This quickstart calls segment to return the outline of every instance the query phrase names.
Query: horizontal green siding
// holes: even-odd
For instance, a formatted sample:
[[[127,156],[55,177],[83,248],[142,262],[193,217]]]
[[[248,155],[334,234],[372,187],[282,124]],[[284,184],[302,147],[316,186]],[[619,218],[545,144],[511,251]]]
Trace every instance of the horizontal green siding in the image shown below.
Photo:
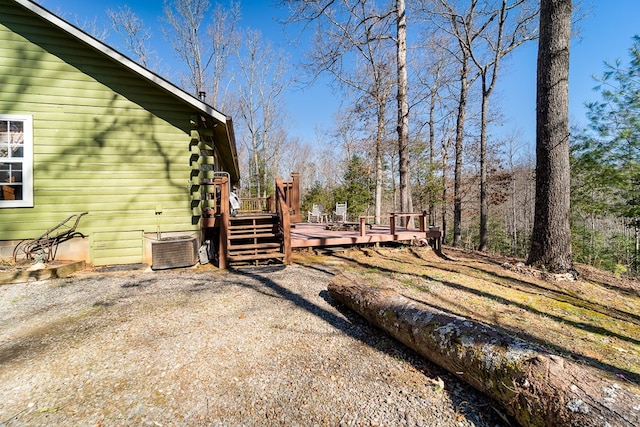
[[[53,72],[51,77],[40,77],[41,81],[39,83],[37,75],[33,77],[34,81],[21,79],[25,83],[19,84],[3,83],[4,88],[13,92],[20,91],[20,97],[24,99],[29,97],[29,102],[40,104],[45,108],[47,105],[58,106],[58,97],[68,97],[73,96],[77,99],[76,107],[89,106],[99,104],[114,108],[122,108],[128,106],[119,98],[107,99],[103,98],[103,93],[95,89],[78,89],[70,86],[73,85],[78,86],[87,82],[67,79],[64,80],[69,87],[52,88],[47,84],[47,80],[58,78],[58,74],[63,74],[62,70],[61,72]],[[139,101],[148,102],[158,102],[152,95],[150,95],[145,92],[141,92],[137,98]],[[158,103],[158,107],[162,107],[168,111],[172,110],[170,100],[165,100],[166,104]],[[12,68],[0,67],[0,73],[12,72]],[[69,108],[67,111],[73,111]]]
[[[68,212],[89,212],[88,215],[83,216],[77,230],[85,234],[95,231],[122,230],[132,229],[141,225],[144,232],[156,232],[159,225],[162,232],[179,231],[190,229],[189,224],[184,224],[184,217],[189,218],[192,210],[179,210],[162,208],[162,214],[156,215],[154,207],[137,210],[129,208],[125,211],[121,209],[106,210],[104,206],[100,210],[94,209],[84,210],[85,206],[77,206],[76,210],[73,205],[51,205],[46,214],[36,215],[25,215],[23,219],[12,221],[12,230],[16,233],[29,233],[28,237],[34,237],[53,227],[71,214]],[[178,229],[175,224],[182,224]]]
[[[124,188],[104,187],[96,187],[91,196],[92,201],[103,203],[115,201],[121,201],[156,202],[154,203],[165,201],[171,203],[177,203],[185,199],[187,192],[186,188],[159,186],[159,187],[130,185]],[[70,182],[69,185],[64,185],[62,179],[58,185],[50,181],[36,182],[37,196],[58,198],[63,196],[65,204],[81,203],[88,202],[87,197],[84,190],[89,184],[76,181]],[[123,179],[122,183],[131,183]],[[56,200],[57,204],[62,201]]]
[[[110,233],[98,232],[93,234],[90,239],[92,263],[95,265],[141,263],[143,260],[143,235],[141,231],[131,231],[129,232]]]
[[[191,116],[195,113],[188,105],[112,60],[46,23],[37,19],[6,0],[0,0],[2,11],[0,18],[0,113],[33,115],[34,155],[34,208],[0,209],[0,240],[13,240],[36,237],[73,213],[90,212],[80,220],[78,231],[89,236],[98,236],[99,248],[92,248],[92,256],[100,262],[141,262],[132,259],[142,256],[142,233],[182,231],[198,229],[191,198],[192,184]],[[102,245],[101,241],[120,232],[133,233],[120,244]]]
[[[119,154],[117,149],[110,147],[105,148],[95,147],[86,150],[85,154],[78,153],[79,150],[69,150],[69,153],[62,152],[57,154],[41,154],[36,152],[33,159],[41,164],[47,164],[52,162],[65,163],[73,167],[80,168],[86,167],[85,162],[88,156],[92,156],[89,163],[102,165],[111,163],[120,162],[127,164],[146,164],[151,163],[174,170],[178,168],[190,170],[189,158],[190,154],[187,150],[178,150],[179,152],[172,152],[169,147],[154,150],[153,146],[148,146],[135,152],[128,152]],[[48,147],[47,150],[55,150],[55,147]],[[174,151],[180,147],[174,147]]]

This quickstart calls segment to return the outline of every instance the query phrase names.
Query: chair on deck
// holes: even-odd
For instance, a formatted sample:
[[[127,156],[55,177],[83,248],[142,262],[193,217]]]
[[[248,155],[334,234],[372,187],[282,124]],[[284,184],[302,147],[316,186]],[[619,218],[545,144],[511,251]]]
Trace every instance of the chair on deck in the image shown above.
[[[316,223],[321,221],[322,214],[322,210],[320,206],[315,204],[314,204],[312,208],[312,211],[308,211],[308,221],[306,221],[310,223],[312,222],[316,222]]]
[[[341,222],[345,222],[347,219],[347,203],[336,203],[336,208],[334,212],[333,213],[333,220],[336,222],[340,221]]]

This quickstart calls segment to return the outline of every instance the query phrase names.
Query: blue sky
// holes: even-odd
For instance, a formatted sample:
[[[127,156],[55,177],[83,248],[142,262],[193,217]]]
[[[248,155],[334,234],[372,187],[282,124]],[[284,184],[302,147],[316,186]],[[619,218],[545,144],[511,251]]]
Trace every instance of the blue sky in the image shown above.
[[[597,94],[591,89],[596,85],[591,76],[602,74],[604,61],[613,62],[618,58],[626,62],[633,35],[640,33],[637,17],[640,16],[640,0],[584,0],[589,14],[579,23],[580,33],[572,42],[570,73],[570,115],[573,123],[585,123],[585,102],[597,99]],[[521,131],[525,142],[533,146],[535,139],[535,106],[536,44],[532,43],[517,50],[506,62],[494,96],[501,102],[504,122],[496,131],[509,134],[516,130]],[[316,142],[315,130],[332,126],[334,113],[339,106],[339,100],[323,80],[311,88],[290,90],[287,97],[287,106],[291,119],[291,133],[310,143]],[[71,16],[76,16],[81,21],[95,17],[104,18],[106,9],[126,4],[144,20],[146,26],[158,28],[158,17],[162,15],[163,0],[103,0],[98,2],[83,0],[39,0],[40,4],[52,11],[72,21]],[[284,10],[271,6],[272,0],[242,0],[242,20],[241,25],[259,30],[276,45],[290,50],[280,25],[274,21],[275,16],[283,17]],[[167,51],[162,60],[165,64],[175,61],[173,53]],[[162,42],[161,34],[155,34],[156,46]],[[295,61],[295,51],[291,55]]]
[[[640,14],[640,0],[584,0],[587,16],[578,23],[578,30],[572,42],[570,57],[570,118],[573,124],[586,124],[584,103],[598,99],[598,94],[592,90],[596,84],[592,76],[600,76],[604,70],[604,62],[613,63],[619,58],[625,64],[629,57],[628,52],[634,35],[640,35],[640,26],[637,18]],[[509,60],[507,74],[503,74],[503,80],[498,88],[504,103],[503,111],[507,120],[504,128],[520,128],[531,143],[535,144],[535,88],[537,47],[535,43],[524,47]]]

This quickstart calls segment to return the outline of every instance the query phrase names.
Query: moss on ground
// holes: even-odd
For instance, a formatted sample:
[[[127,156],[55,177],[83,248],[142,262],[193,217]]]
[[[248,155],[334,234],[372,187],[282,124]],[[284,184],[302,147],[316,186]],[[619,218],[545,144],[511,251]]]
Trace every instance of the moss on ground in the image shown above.
[[[582,275],[577,281],[556,281],[546,280],[530,271],[515,271],[508,268],[507,260],[500,257],[445,248],[443,257],[438,256],[427,248],[408,248],[378,248],[352,249],[339,255],[349,271],[359,275],[374,286],[393,286],[404,295],[439,309],[485,323],[572,360],[594,367],[613,377],[640,385],[640,283],[621,279],[613,275],[581,267]]]

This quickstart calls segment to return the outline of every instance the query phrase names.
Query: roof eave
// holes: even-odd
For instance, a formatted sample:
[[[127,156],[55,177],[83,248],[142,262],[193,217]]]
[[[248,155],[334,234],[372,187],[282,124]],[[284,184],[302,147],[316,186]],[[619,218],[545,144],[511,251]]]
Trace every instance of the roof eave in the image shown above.
[[[240,179],[239,163],[238,158],[236,146],[235,135],[232,119],[229,115],[226,118],[226,126],[225,126],[231,152],[234,171],[233,171],[237,181],[241,180]]]

